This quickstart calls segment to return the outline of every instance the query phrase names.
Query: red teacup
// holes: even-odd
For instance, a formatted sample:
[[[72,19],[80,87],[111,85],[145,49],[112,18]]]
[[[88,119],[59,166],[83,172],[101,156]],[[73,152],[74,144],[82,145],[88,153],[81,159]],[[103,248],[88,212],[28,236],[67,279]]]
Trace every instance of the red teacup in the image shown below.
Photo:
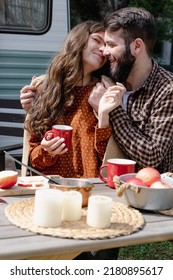
[[[65,142],[66,148],[68,148],[69,149],[71,145],[72,139],[72,132],[73,128],[71,126],[65,125],[54,125],[52,128],[52,130],[47,131],[44,136],[45,139],[48,140],[47,137],[48,134],[51,133],[52,133],[52,138],[53,138],[60,136],[58,137],[63,138],[65,139],[64,144]]]
[[[113,158],[115,159],[111,159],[107,160],[107,164],[102,165],[99,170],[99,176],[102,181],[108,184],[109,187],[114,188],[115,188],[114,181],[113,183],[113,178],[116,174],[117,176],[129,173],[134,173],[135,167],[136,162],[132,160],[127,159]],[[102,172],[103,169],[107,169],[107,178],[103,177]]]

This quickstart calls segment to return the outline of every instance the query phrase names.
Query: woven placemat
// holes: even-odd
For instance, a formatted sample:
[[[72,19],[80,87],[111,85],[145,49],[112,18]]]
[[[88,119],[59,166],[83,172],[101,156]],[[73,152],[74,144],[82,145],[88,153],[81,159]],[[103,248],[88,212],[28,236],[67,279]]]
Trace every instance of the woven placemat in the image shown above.
[[[143,217],[141,213],[137,210],[129,207],[122,203],[117,202],[113,202],[111,222],[111,227],[104,229],[98,229],[90,227],[86,223],[87,208],[82,209],[82,217],[80,221],[74,222],[62,222],[62,226],[55,228],[47,228],[39,227],[33,224],[34,202],[34,198],[32,198],[13,203],[8,205],[5,210],[5,214],[11,223],[23,229],[25,229],[35,233],[57,237],[65,238],[80,239],[99,239],[112,238],[123,235],[128,235],[141,229],[145,222]]]

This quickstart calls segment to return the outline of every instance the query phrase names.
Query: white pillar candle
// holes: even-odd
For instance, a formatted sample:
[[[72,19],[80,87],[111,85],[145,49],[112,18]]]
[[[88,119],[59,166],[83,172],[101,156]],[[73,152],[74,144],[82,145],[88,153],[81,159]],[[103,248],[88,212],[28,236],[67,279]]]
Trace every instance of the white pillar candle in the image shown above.
[[[98,195],[93,195],[89,197],[88,205],[87,218],[87,224],[92,227],[99,228],[106,228],[110,226],[111,219],[112,205],[112,198],[106,196]]]
[[[68,191],[64,192],[63,212],[62,213],[62,220],[67,221],[77,221],[81,219],[82,203],[82,195],[80,192],[76,191]]]
[[[60,226],[61,222],[62,212],[63,205],[64,195],[63,191],[58,190],[54,189],[44,189],[40,190],[36,190],[35,195],[34,216],[33,221],[35,225],[43,227],[56,227]]]

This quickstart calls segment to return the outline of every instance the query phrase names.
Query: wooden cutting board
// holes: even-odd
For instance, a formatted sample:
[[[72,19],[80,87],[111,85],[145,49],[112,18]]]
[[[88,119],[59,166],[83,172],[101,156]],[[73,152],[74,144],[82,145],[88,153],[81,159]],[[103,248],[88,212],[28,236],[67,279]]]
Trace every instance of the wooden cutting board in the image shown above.
[[[7,189],[1,189],[0,187],[0,197],[7,196],[28,195],[33,194],[34,194],[36,189],[42,189],[49,188],[48,181],[47,179],[41,176],[30,176],[26,177],[19,177],[17,182],[16,185],[11,188]]]

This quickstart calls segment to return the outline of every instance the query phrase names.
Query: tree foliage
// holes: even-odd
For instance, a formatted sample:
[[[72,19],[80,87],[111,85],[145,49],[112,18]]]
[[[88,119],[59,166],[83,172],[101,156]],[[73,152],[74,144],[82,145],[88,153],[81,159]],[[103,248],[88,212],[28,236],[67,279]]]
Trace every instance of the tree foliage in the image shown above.
[[[71,20],[71,27],[82,21],[90,19],[97,20],[101,20],[105,17],[107,13],[110,13],[118,9],[129,6],[142,7],[146,9],[152,13],[155,18],[157,26],[158,35],[157,36],[157,43],[154,52],[156,57],[159,57],[162,52],[162,44],[163,40],[168,40],[173,41],[173,0],[70,0]],[[172,58],[173,61],[173,54]],[[172,52],[173,53],[173,49]]]
[[[157,24],[158,32],[158,41],[170,39],[173,39],[173,0],[159,0],[161,1],[155,0],[70,0],[71,18],[71,27],[82,21],[90,19],[97,20],[101,20],[106,14],[123,7],[130,6],[143,7],[150,11],[154,16],[156,20]]]
[[[126,7],[130,2],[130,0],[70,0],[71,18],[71,25],[72,27],[78,23],[89,19],[96,20],[102,20],[106,15],[106,14],[123,7]]]
[[[129,1],[129,6],[143,7],[149,11],[154,15],[157,24],[158,34],[158,41],[173,39],[173,0],[160,0],[162,1],[154,0],[133,0]]]

